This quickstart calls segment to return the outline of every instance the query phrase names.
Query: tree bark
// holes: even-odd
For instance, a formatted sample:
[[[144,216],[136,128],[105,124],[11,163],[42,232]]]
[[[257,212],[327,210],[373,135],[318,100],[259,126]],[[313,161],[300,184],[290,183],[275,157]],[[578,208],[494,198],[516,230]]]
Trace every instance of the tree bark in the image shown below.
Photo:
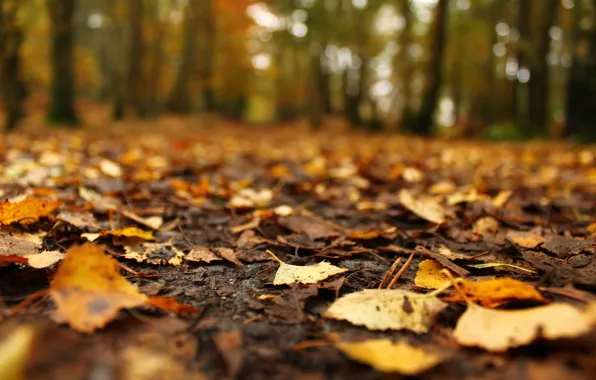
[[[202,81],[202,92],[204,108],[206,112],[212,112],[217,110],[217,105],[215,93],[213,86],[213,79],[215,52],[215,44],[216,34],[215,21],[213,11],[213,0],[191,0],[199,3],[201,7],[200,12],[200,40],[199,44],[202,58],[199,63],[200,69],[200,74]]]
[[[549,68],[546,61],[546,58],[550,50],[550,29],[554,24],[556,19],[559,2],[554,0],[545,1],[540,4],[543,8],[539,22],[541,23],[537,37],[535,55],[531,57],[530,71],[531,75],[529,85],[529,136],[546,135],[548,130],[548,124],[550,120],[549,94],[550,90],[550,77]]]
[[[413,132],[417,134],[426,136],[431,134],[432,130],[434,112],[438,102],[443,73],[443,65],[445,45],[447,29],[447,19],[449,0],[439,0],[437,5],[434,26],[431,41],[429,63],[426,73],[426,87],[422,97],[422,103],[413,123]]]
[[[73,51],[73,17],[76,4],[76,0],[47,0],[48,9],[50,17],[50,26],[52,39],[51,56],[51,61],[52,81],[50,93],[50,107],[48,113],[48,122],[56,124],[76,125],[78,121],[74,105],[75,99],[75,85]]]
[[[183,47],[181,59],[176,79],[167,103],[167,109],[172,112],[183,113],[188,113],[192,111],[193,103],[191,97],[191,81],[197,61],[197,57],[198,37],[200,22],[199,18],[200,14],[200,0],[189,1],[186,9],[184,19],[182,41],[181,47]]]
[[[594,126],[594,111],[596,108],[596,79],[593,74],[596,73],[596,29],[594,22],[596,22],[596,15],[589,30],[580,30],[579,26],[579,22],[582,15],[581,8],[576,3],[575,16],[575,28],[572,39],[573,57],[573,64],[569,72],[569,77],[567,91],[566,132],[567,135],[585,142],[596,142],[596,129]],[[596,10],[596,0],[592,0],[592,6]],[[580,46],[584,48],[579,49]]]
[[[410,101],[411,95],[411,86],[412,70],[413,66],[409,52],[412,40],[412,12],[410,7],[409,0],[400,0],[398,5],[401,11],[401,14],[404,19],[404,27],[399,36],[398,41],[399,51],[398,60],[402,98],[401,109],[398,124],[403,129],[408,129],[407,123],[410,123],[412,118]]]
[[[128,78],[126,103],[131,107],[138,116],[144,116],[143,97],[144,82],[143,73],[143,61],[145,54],[145,48],[143,32],[143,0],[129,0],[129,12],[130,38]]]

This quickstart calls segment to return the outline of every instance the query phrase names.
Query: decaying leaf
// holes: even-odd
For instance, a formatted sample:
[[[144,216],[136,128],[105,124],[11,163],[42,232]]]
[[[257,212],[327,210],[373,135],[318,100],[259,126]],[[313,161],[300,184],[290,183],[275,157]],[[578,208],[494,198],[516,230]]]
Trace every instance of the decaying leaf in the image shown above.
[[[325,312],[324,316],[333,319],[346,320],[352,324],[364,326],[371,330],[393,330],[406,329],[418,333],[423,333],[427,332],[437,316],[447,305],[434,296],[415,293],[398,289],[367,289],[354,293],[348,294],[335,301]]]
[[[125,249],[126,252],[124,257],[128,259],[133,259],[139,262],[145,262],[157,265],[171,264],[172,265],[177,266],[181,264],[184,258],[184,253],[179,250],[170,243],[143,243],[132,246],[126,246]]]
[[[222,257],[222,258],[235,264],[238,266],[245,266],[239,260],[236,256],[236,253],[233,249],[224,247],[217,247],[213,249]]]
[[[544,237],[532,231],[528,232],[511,231],[507,233],[507,238],[514,243],[523,248],[530,249],[534,248],[545,241]]]
[[[525,268],[517,265],[505,263],[501,263],[489,262],[490,263],[470,264],[466,266],[479,269],[492,268],[503,270],[507,270],[508,269],[515,272],[516,271],[523,273],[536,274],[537,272],[531,269]]]
[[[443,360],[442,356],[427,352],[420,348],[411,346],[405,342],[393,342],[388,339],[372,339],[359,342],[339,342],[334,345],[347,356],[352,359],[366,364],[382,372],[395,373],[406,375],[417,375],[437,365]]]
[[[7,234],[0,234],[0,255],[7,255],[24,256],[30,254],[36,253],[40,246],[35,242],[21,236],[14,236]]]
[[[596,254],[596,246],[594,246],[594,242],[590,240],[582,240],[569,238],[561,236],[548,236],[543,245],[545,249],[561,258],[566,258],[573,255],[577,255],[583,252],[591,254]]]
[[[425,260],[420,262],[418,271],[417,271],[415,279],[415,285],[419,287],[430,289],[437,289],[442,287],[446,283],[450,280],[448,276],[441,271],[445,268],[438,262],[433,260]]]
[[[35,331],[31,326],[24,325],[18,327],[7,336],[0,342],[0,377],[4,380],[26,380],[25,369],[28,357],[34,341]]]
[[[411,191],[403,188],[398,194],[398,198],[401,204],[413,213],[421,218],[436,224],[440,224],[446,221],[446,214],[444,209],[434,198],[426,196],[419,196],[415,198]]]
[[[499,228],[499,222],[495,218],[491,217],[484,217],[477,220],[472,227],[472,231],[477,234],[483,236],[489,235],[493,235],[497,233]]]
[[[493,205],[497,208],[502,208],[509,200],[513,194],[514,193],[510,190],[501,190],[492,200]]]
[[[102,327],[116,316],[120,309],[136,307],[146,303],[147,297],[141,293],[120,274],[120,268],[116,260],[104,253],[101,247],[90,244],[75,246],[69,249],[51,282],[50,293],[57,307],[55,314],[57,320],[68,322],[72,328],[82,332],[90,332]]]
[[[458,321],[453,336],[458,343],[467,346],[478,346],[490,351],[500,352],[511,348],[529,344],[539,337],[551,340],[577,337],[590,331],[596,323],[596,304],[592,303],[586,309],[582,310],[564,303],[553,303],[548,305],[524,310],[496,310],[484,308],[475,304],[469,304],[468,308],[462,315]]]
[[[208,248],[206,247],[195,247],[189,252],[183,258],[188,261],[199,262],[204,262],[209,263],[213,261],[220,260],[222,259]]]
[[[279,223],[292,231],[296,233],[304,233],[312,240],[333,238],[342,235],[329,224],[326,221],[314,216],[308,215],[291,215],[289,216],[279,218]]]
[[[476,302],[488,308],[493,308],[512,301],[534,301],[546,303],[548,300],[542,296],[542,294],[533,287],[528,284],[521,281],[510,278],[500,278],[491,280],[476,282],[472,282],[464,280],[459,280],[459,288],[470,301]],[[464,302],[466,301],[461,293],[458,292],[451,296],[444,297],[443,300],[450,302]]]
[[[347,271],[347,269],[337,267],[325,262],[321,262],[314,265],[306,266],[299,266],[287,264],[280,260],[272,252],[268,251],[280,265],[273,282],[274,285],[278,285],[298,283],[307,284],[314,284],[327,278]]]
[[[28,261],[27,265],[28,264],[30,267],[39,269],[48,267],[59,261],[65,257],[65,254],[58,251],[44,251],[44,252],[32,254],[24,256]]]
[[[65,222],[71,225],[80,229],[84,229],[89,228],[99,229],[98,223],[92,213],[88,212],[84,212],[74,213],[67,211],[61,211],[56,218]]]
[[[84,187],[79,187],[79,196],[86,201],[92,204],[95,210],[102,212],[106,212],[110,210],[115,210],[121,207],[121,203],[118,199],[109,197],[105,197],[98,193],[94,191]]]
[[[7,200],[0,204],[0,225],[8,225],[14,223],[29,224],[37,221],[41,218],[49,215],[55,210],[62,205],[63,202],[51,200],[44,200],[33,198],[26,198],[28,199],[13,203]]]

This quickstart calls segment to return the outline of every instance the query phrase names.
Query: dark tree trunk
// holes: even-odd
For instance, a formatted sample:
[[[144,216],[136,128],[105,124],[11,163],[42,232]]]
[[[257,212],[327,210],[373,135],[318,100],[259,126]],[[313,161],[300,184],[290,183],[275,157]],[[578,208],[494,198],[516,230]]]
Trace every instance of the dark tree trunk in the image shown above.
[[[437,5],[434,26],[431,41],[429,63],[426,73],[426,87],[422,97],[422,101],[420,109],[413,122],[413,132],[417,134],[426,136],[431,134],[433,122],[433,116],[438,102],[443,73],[443,65],[445,45],[447,29],[447,19],[449,0],[439,0]]]
[[[73,18],[76,2],[76,0],[47,0],[48,9],[50,17],[50,25],[52,40],[51,55],[52,77],[52,81],[50,93],[50,107],[48,113],[48,121],[51,123],[60,124],[75,125],[79,122],[74,108],[75,96],[75,84],[73,50]]]
[[[311,53],[310,62],[310,75],[309,94],[310,92],[308,107],[309,108],[308,117],[309,122],[313,130],[321,130],[324,110],[323,98],[323,94],[321,91],[321,84],[324,79],[324,76],[322,70],[320,52],[315,53]]]
[[[548,131],[548,126],[550,119],[549,95],[550,89],[549,82],[549,68],[546,61],[547,54],[549,53],[551,39],[549,33],[550,29],[555,23],[559,2],[554,0],[541,2],[541,8],[540,27],[538,31],[535,55],[532,56],[530,68],[531,75],[529,85],[529,136],[546,135]]]
[[[197,59],[198,35],[200,23],[200,2],[195,0],[189,2],[186,8],[183,29],[182,53],[181,60],[176,79],[167,103],[167,109],[172,112],[185,113],[191,112],[193,104],[191,96],[191,79],[195,70]]]
[[[127,94],[126,101],[138,116],[144,116],[143,97],[144,82],[143,67],[143,62],[145,51],[143,32],[143,0],[130,0],[129,15],[130,33],[129,64],[128,73]]]
[[[519,0],[518,15],[518,21],[519,39],[517,51],[518,70],[530,68],[528,53],[530,49],[531,39],[531,25],[530,20],[531,8],[530,0]],[[528,111],[529,107],[528,97],[526,96],[527,84],[521,83],[518,79],[514,79],[515,83],[515,100],[514,109],[518,125],[526,136],[531,136],[531,132]]]
[[[596,16],[592,23],[592,27],[588,30],[582,30],[578,27],[582,13],[578,3],[575,10],[575,28],[572,40],[573,54],[573,64],[570,70],[567,91],[566,134],[585,142],[596,142],[596,127],[594,127],[594,111],[596,108],[596,78],[593,73],[596,73]],[[592,0],[594,9],[596,9],[596,0]],[[578,49],[579,45],[585,47],[585,49]]]
[[[23,83],[20,79],[20,49],[23,38],[23,33],[19,25],[17,24],[16,15],[18,7],[15,2],[11,3],[12,7],[5,9],[2,1],[0,0],[0,76],[1,96],[5,106],[6,119],[4,128],[6,133],[14,130],[23,116],[22,102],[26,94]]]
[[[401,14],[404,19],[404,27],[399,36],[398,43],[399,48],[398,63],[400,67],[400,75],[401,89],[403,101],[401,106],[400,117],[398,124],[403,129],[409,129],[408,124],[412,122],[412,117],[410,101],[411,95],[412,62],[409,54],[409,50],[412,40],[412,12],[410,7],[409,0],[399,0],[399,6],[401,10]]]
[[[198,0],[202,7],[200,11],[200,18],[201,32],[200,47],[202,59],[200,63],[201,71],[200,75],[203,83],[202,90],[203,102],[205,111],[212,112],[217,110],[215,92],[213,88],[213,69],[215,53],[215,42],[216,34],[215,21],[213,13],[213,0]]]

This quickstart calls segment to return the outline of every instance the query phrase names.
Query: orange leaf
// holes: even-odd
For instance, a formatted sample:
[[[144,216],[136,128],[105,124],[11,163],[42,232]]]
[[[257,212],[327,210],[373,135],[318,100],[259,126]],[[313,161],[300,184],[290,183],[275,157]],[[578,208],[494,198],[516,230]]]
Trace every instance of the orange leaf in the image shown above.
[[[478,282],[471,282],[461,279],[460,288],[472,302],[477,302],[486,307],[496,307],[515,300],[533,300],[545,303],[549,301],[539,292],[533,287],[526,283],[510,278],[500,278],[491,280]],[[455,302],[465,302],[463,297],[459,292],[453,295],[443,298],[442,301]]]
[[[138,292],[137,288],[126,280],[120,273],[119,263],[112,256],[105,255],[101,247],[90,244],[80,246],[74,246],[69,249],[62,263],[57,270],[50,287],[51,295],[57,307],[56,314],[56,319],[68,322],[73,329],[82,332],[90,332],[102,327],[116,316],[119,310],[123,308],[131,308],[145,304],[147,297]]]
[[[131,227],[126,227],[114,230],[103,231],[98,235],[103,236],[126,237],[131,238],[139,238],[145,240],[153,240],[155,239],[152,233],[139,229],[138,227],[130,226]]]
[[[191,305],[177,302],[174,297],[167,297],[153,296],[147,300],[146,304],[164,310],[172,312],[179,314],[188,313],[192,313],[197,312],[197,309]]]
[[[35,222],[41,218],[47,216],[60,206],[63,202],[50,200],[42,200],[34,198],[29,198],[22,201],[13,203],[7,200],[0,204],[0,225],[8,225],[17,222],[22,224],[26,224]]]

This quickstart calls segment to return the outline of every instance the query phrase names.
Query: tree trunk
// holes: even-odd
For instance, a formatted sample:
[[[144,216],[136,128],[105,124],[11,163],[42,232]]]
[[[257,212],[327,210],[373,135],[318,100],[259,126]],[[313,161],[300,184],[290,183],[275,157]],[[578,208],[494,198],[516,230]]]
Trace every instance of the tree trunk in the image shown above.
[[[425,90],[422,96],[422,102],[413,124],[413,132],[417,134],[426,136],[431,134],[433,121],[433,116],[439,99],[439,95],[443,72],[443,65],[445,45],[447,29],[448,9],[449,0],[439,0],[437,5],[434,26],[431,41],[429,63],[426,74],[426,83]]]
[[[143,97],[144,82],[143,73],[143,61],[145,57],[145,51],[143,31],[143,0],[130,0],[129,16],[130,32],[129,64],[128,73],[127,96],[126,101],[138,116],[144,116]]]
[[[529,64],[528,53],[530,49],[531,39],[530,26],[530,12],[531,14],[530,0],[518,0],[518,21],[519,39],[517,53],[518,71],[524,69],[529,69]],[[524,135],[531,136],[531,132],[528,114],[529,106],[528,97],[526,96],[527,84],[521,83],[518,79],[514,79],[515,87],[515,102],[514,106],[517,123]]]
[[[412,12],[410,7],[409,0],[399,0],[399,6],[401,10],[401,14],[404,19],[404,26],[399,36],[398,42],[399,50],[398,59],[402,98],[401,109],[398,124],[402,129],[409,129],[408,125],[412,118],[410,101],[411,95],[411,87],[412,71],[413,67],[409,50],[412,40]]]
[[[11,2],[12,7],[5,9],[5,4],[0,0],[0,45],[1,49],[0,54],[0,75],[1,91],[0,95],[5,105],[6,120],[5,121],[5,132],[9,132],[15,129],[23,114],[22,102],[26,94],[23,83],[20,79],[20,49],[23,39],[23,31],[17,23],[16,16],[18,10],[18,6],[16,2]]]
[[[216,111],[217,107],[215,93],[213,87],[213,79],[215,52],[215,44],[216,34],[215,21],[213,11],[213,0],[193,0],[199,3],[201,7],[200,12],[200,40],[199,44],[202,58],[199,63],[201,80],[202,80],[202,90],[203,102],[205,111],[210,112]]]
[[[75,125],[79,122],[74,108],[75,96],[75,85],[73,51],[73,18],[76,2],[76,0],[47,0],[48,9],[50,17],[50,25],[52,40],[51,55],[52,81],[50,93],[50,106],[48,114],[49,123]]]
[[[575,14],[574,33],[571,46],[573,47],[573,64],[570,70],[567,91],[566,131],[567,135],[585,142],[596,142],[596,129],[594,126],[594,111],[596,108],[596,78],[593,76],[596,71],[596,16],[593,16],[592,27],[588,30],[581,30],[579,26],[579,22],[582,15],[579,4],[576,4]],[[596,10],[596,0],[592,0],[592,6]],[[583,49],[579,49],[580,45]]]
[[[538,32],[535,55],[531,57],[529,91],[529,136],[546,135],[548,131],[548,126],[550,119],[549,94],[550,90],[549,82],[549,68],[546,61],[546,58],[550,50],[550,43],[551,39],[549,34],[550,28],[554,25],[559,5],[557,1],[552,0],[543,2],[539,5],[543,7],[539,21],[541,24]]]
[[[182,55],[176,79],[167,103],[167,108],[170,112],[187,113],[191,112],[193,103],[191,97],[191,81],[196,64],[197,58],[198,36],[200,22],[199,18],[200,14],[200,2],[195,0],[189,2],[186,8],[183,28]]]

